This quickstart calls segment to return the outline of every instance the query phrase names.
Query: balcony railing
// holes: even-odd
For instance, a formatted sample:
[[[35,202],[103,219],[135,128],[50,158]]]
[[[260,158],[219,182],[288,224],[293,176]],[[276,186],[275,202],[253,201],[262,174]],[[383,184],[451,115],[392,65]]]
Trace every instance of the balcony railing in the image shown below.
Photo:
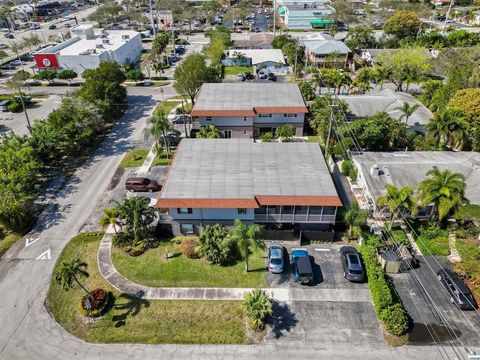
[[[331,223],[335,222],[335,215],[322,215],[308,214],[310,215],[302,214],[254,214],[254,221],[263,222],[326,222]]]

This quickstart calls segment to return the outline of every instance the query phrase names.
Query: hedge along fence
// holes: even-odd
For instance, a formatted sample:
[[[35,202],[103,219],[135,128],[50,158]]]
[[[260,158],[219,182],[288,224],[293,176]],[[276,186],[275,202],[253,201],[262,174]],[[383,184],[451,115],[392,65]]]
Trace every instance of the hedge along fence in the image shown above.
[[[377,315],[384,325],[387,332],[396,336],[400,336],[406,333],[408,329],[408,315],[398,298],[386,274],[380,265],[377,258],[377,250],[380,245],[380,241],[377,236],[367,235],[363,240],[360,250],[366,269],[369,286]]]

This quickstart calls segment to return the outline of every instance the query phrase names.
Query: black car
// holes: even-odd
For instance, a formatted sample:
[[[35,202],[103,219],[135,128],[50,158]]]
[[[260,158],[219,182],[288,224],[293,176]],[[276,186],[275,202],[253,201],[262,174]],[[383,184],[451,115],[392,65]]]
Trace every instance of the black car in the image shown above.
[[[299,249],[292,249],[291,257],[294,268],[294,273],[296,281],[302,284],[309,284],[313,282],[313,273],[312,266],[308,252],[306,249],[301,248]]]
[[[10,33],[5,33],[4,36],[5,38],[12,39],[14,38],[14,35]]]
[[[449,294],[451,302],[455,304],[462,310],[473,310],[477,308],[477,304],[473,296],[468,288],[456,272],[448,268],[444,268],[437,272],[437,277],[443,285]]]
[[[169,146],[174,146],[174,147],[178,146],[179,143],[181,139],[177,136],[173,134],[167,134],[166,136],[161,138],[162,145],[166,145],[168,143]]]
[[[50,30],[54,30],[58,27],[54,24],[51,24],[48,28]]]
[[[182,55],[185,53],[185,48],[179,47],[175,47],[175,54]]]
[[[277,81],[277,76],[273,73],[268,73],[268,80],[273,81]]]
[[[365,279],[365,273],[361,261],[360,256],[355,248],[351,246],[344,246],[339,250],[342,264],[344,277],[348,280],[352,282],[363,282]]]
[[[182,124],[191,122],[191,117],[188,115],[177,115],[172,121],[173,124]]]
[[[247,80],[251,80],[255,78],[254,77],[252,73],[250,72],[252,71],[246,71],[245,73],[245,77]]]
[[[13,64],[9,63],[11,64],[6,64],[2,66],[1,67],[2,70],[15,70],[17,66]]]

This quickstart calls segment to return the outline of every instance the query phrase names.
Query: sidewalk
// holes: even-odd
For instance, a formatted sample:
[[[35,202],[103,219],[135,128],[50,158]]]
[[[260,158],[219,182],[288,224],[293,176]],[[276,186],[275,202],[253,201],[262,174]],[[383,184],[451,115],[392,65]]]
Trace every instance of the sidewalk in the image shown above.
[[[100,244],[97,256],[97,261],[100,272],[107,282],[116,289],[121,292],[140,298],[150,300],[242,300],[245,294],[253,290],[252,288],[200,288],[170,287],[166,288],[150,287],[138,284],[123,277],[115,268],[112,262],[111,253],[113,230],[110,226]],[[264,290],[275,300],[286,302],[297,301],[336,301],[340,298],[345,302],[371,302],[370,293],[368,289],[360,289],[352,296],[346,296],[345,292],[340,289],[316,288],[265,288]]]

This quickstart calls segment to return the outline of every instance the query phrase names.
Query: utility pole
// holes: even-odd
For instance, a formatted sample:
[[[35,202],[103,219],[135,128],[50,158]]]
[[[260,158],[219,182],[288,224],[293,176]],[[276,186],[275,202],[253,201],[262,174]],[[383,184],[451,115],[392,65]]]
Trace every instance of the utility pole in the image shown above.
[[[185,135],[186,139],[188,137],[187,132],[187,124],[185,114],[184,104],[184,100],[182,98],[181,103],[182,112],[184,127]]]
[[[339,106],[332,104],[330,106],[330,112],[329,123],[328,132],[325,150],[325,157],[328,159],[328,153],[330,142],[332,128],[334,116],[334,109],[335,109]],[[328,160],[327,161],[328,164]]]
[[[444,25],[442,31],[446,31],[445,30],[447,24],[448,19],[449,21],[449,15],[452,7],[454,3],[454,0],[450,0],[450,2],[449,7],[447,11],[445,20]]]
[[[151,23],[153,34],[154,39],[156,36],[156,30],[155,23],[154,19],[153,12],[152,0],[149,0],[150,15],[151,19]]]
[[[273,3],[273,34],[275,37],[276,33],[276,12],[277,14],[276,5],[276,0],[274,0]]]

